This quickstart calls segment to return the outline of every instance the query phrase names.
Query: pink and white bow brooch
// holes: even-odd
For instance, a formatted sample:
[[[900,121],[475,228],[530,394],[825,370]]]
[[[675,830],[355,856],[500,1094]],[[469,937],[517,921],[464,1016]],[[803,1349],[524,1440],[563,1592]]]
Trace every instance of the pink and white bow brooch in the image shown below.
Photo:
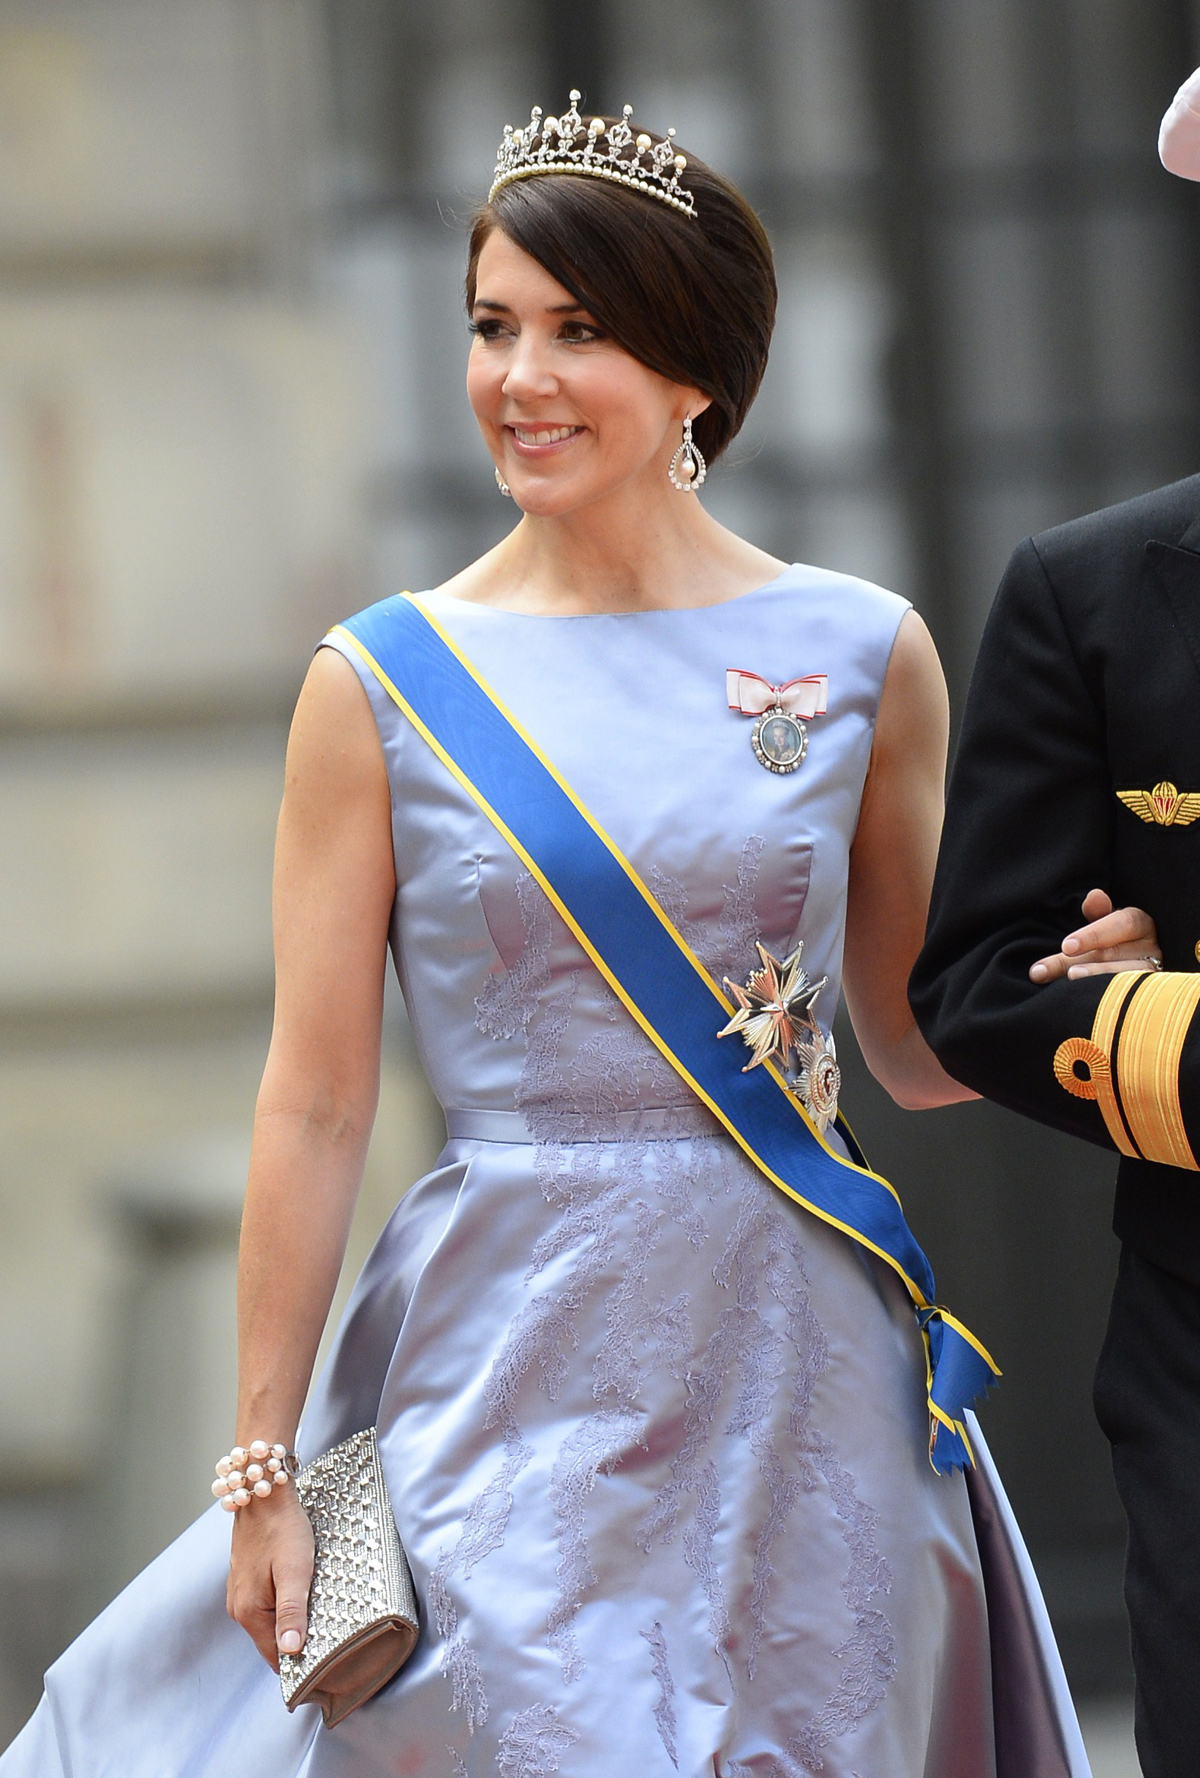
[[[751,743],[755,756],[763,767],[774,773],[789,773],[797,769],[804,759],[808,744],[807,722],[827,711],[828,675],[810,674],[776,686],[755,673],[743,670],[727,669],[727,697],[730,708],[756,719],[751,735]]]

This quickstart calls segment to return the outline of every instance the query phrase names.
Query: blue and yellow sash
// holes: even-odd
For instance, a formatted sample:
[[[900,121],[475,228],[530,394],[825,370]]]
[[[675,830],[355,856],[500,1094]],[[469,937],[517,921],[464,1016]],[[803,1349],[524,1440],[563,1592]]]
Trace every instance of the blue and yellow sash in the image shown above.
[[[932,1270],[904,1218],[898,1195],[883,1178],[839,1155],[818,1132],[771,1063],[744,1073],[744,1051],[715,1037],[734,1010],[631,865],[441,626],[409,594],[375,605],[332,632],[352,647],[414,726],[531,872],[593,963],[661,1053],[768,1179],[794,1201],[883,1259],[903,1281],[917,1312],[927,1357],[931,1462],[943,1473],[973,1461],[963,1422],[964,1409],[1000,1374],[990,1357],[964,1326],[935,1303]]]

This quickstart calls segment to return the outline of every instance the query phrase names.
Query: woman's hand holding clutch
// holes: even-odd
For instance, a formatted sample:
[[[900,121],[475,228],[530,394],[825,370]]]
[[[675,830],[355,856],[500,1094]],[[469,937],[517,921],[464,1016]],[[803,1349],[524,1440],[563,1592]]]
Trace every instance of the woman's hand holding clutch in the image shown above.
[[[1162,968],[1162,956],[1154,920],[1143,910],[1129,906],[1114,910],[1111,898],[1098,887],[1087,894],[1081,908],[1088,923],[1064,937],[1060,951],[1035,962],[1028,971],[1031,980],[1041,985],[1064,977],[1077,979],[1096,974],[1133,970]]]
[[[280,1651],[298,1653],[307,1633],[308,1602],[313,1569],[314,1543],[312,1528],[292,1486],[273,1497],[256,1501],[235,1516],[226,1604],[230,1615],[247,1631],[265,1660],[278,1673]]]

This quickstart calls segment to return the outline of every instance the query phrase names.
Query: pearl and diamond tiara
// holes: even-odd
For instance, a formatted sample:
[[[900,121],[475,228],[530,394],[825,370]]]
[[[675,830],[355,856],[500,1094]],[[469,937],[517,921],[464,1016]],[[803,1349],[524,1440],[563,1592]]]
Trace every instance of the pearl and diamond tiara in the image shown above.
[[[506,124],[499,150],[488,201],[507,185],[539,175],[566,174],[597,178],[635,190],[692,217],[696,214],[693,194],[681,184],[680,177],[688,165],[686,157],[674,150],[674,129],[668,130],[665,138],[655,144],[647,133],[635,134],[630,122],[633,107],[625,105],[622,120],[610,125],[595,116],[586,125],[578,110],[580,91],[571,89],[569,110],[560,116],[543,116],[541,107],[534,107],[528,127],[515,129]]]

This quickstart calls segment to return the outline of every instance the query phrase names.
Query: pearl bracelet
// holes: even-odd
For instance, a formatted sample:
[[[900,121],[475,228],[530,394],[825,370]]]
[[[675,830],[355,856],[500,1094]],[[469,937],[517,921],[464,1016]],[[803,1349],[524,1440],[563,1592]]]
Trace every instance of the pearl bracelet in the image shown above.
[[[212,1483],[211,1492],[226,1511],[236,1512],[256,1498],[264,1499],[287,1484],[300,1468],[298,1457],[282,1443],[269,1444],[256,1439],[246,1448],[236,1446],[216,1463],[216,1480]]]

